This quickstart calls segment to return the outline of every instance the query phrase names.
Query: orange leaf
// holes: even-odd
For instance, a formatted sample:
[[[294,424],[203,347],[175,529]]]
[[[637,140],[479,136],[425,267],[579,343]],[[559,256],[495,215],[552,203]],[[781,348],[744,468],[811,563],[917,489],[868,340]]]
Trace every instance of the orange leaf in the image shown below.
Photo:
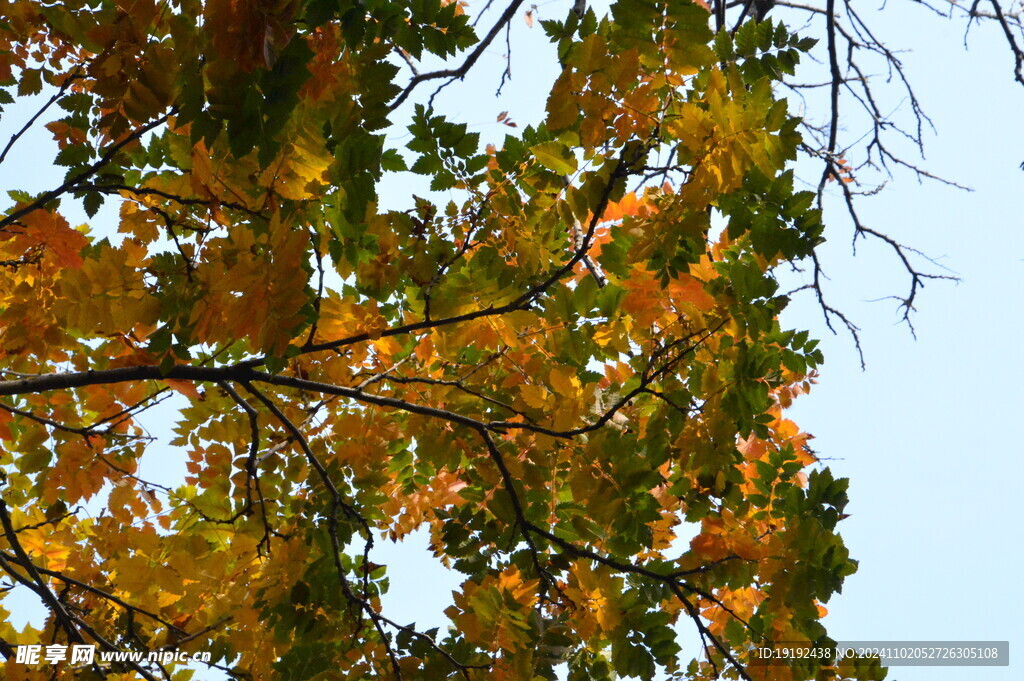
[[[193,400],[197,400],[201,399],[201,395],[193,382],[188,380],[168,379],[164,379],[165,383],[174,390],[187,397]]]

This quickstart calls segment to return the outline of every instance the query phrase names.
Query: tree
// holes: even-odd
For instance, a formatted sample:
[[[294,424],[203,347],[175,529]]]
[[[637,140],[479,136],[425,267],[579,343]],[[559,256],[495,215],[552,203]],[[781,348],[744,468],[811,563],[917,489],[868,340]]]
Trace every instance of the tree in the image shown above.
[[[603,19],[591,8],[542,23],[560,62],[543,121],[520,129],[504,114],[505,140],[481,149],[479,134],[432,108],[440,89],[469,72],[524,6],[513,0],[480,31],[461,2],[208,1],[9,3],[0,24],[0,100],[9,105],[42,92],[45,101],[0,153],[0,162],[54,105],[65,113],[48,123],[66,179],[38,195],[16,190],[0,224],[0,462],[6,475],[0,499],[0,565],[6,585],[32,592],[50,611],[41,630],[0,625],[7,678],[51,678],[54,667],[16,663],[13,645],[94,643],[102,652],[209,651],[209,665],[234,678],[535,679],[567,662],[570,679],[637,677],[783,679],[883,676],[876,662],[806,658],[775,667],[758,664],[754,649],[777,641],[827,643],[823,605],[855,568],[836,530],[846,502],[846,481],[832,477],[782,410],[811,384],[822,358],[808,332],[782,329],[776,268],[810,258],[822,309],[853,325],[825,302],[819,283],[822,187],[835,180],[854,209],[837,135],[839,87],[852,83],[836,70],[840,27],[831,0],[824,13],[832,109],[823,144],[774,91],[815,43],[747,6],[709,8],[684,0],[618,2]],[[427,526],[437,558],[465,577],[445,632],[419,630],[380,609],[388,568],[374,562],[374,545]],[[174,487],[142,477],[138,466],[157,447],[138,419],[173,394],[181,399],[171,455],[188,459],[188,484]],[[58,667],[67,678],[187,678],[184,666],[97,661]],[[403,209],[384,210],[378,188],[388,176],[409,171],[431,178],[428,197],[405,196]],[[792,164],[802,149],[825,164],[818,192],[795,191]],[[73,205],[96,217],[106,201],[118,210],[117,231],[69,224]],[[694,626],[705,650],[682,656],[676,623]],[[902,245],[889,241],[912,277],[907,311],[922,280]],[[398,147],[382,133],[407,111],[408,141]],[[1010,19],[993,6],[1013,48]]]

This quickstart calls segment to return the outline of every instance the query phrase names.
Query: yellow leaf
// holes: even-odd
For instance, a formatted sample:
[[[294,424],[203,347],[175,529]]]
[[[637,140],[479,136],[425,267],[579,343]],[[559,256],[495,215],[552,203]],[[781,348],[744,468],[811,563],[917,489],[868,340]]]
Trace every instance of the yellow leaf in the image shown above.
[[[539,163],[546,168],[562,175],[571,175],[577,170],[576,160],[567,151],[564,145],[554,141],[545,142],[529,147]]]
[[[573,370],[565,367],[555,367],[550,371],[549,378],[550,383],[556,392],[561,396],[567,398],[574,399],[578,397],[580,393],[580,381]]]
[[[557,78],[547,102],[547,127],[553,131],[557,132],[569,127],[576,122],[580,112],[576,96],[572,91],[572,71],[567,69]]]

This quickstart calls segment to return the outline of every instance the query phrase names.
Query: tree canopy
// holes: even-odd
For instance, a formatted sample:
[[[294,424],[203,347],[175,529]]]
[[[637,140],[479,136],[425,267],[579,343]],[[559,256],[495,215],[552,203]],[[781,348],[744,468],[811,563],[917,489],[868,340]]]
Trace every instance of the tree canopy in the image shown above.
[[[875,661],[805,658],[765,667],[755,650],[772,642],[827,643],[824,605],[856,568],[836,530],[847,502],[845,480],[833,477],[783,410],[811,386],[822,357],[808,331],[783,329],[777,267],[809,259],[825,318],[853,324],[827,303],[818,282],[822,187],[835,182],[852,204],[851,170],[837,136],[839,89],[845,84],[869,107],[848,64],[839,74],[839,44],[880,45],[837,20],[833,0],[823,9],[777,3],[826,18],[826,31],[797,35],[762,4],[707,6],[699,0],[618,0],[606,15],[579,2],[561,18],[540,21],[560,66],[541,121],[514,122],[504,113],[505,139],[486,146],[467,124],[433,108],[447,83],[465,76],[527,6],[520,0],[496,8],[435,0],[75,0],[58,4],[7,2],[0,16],[0,102],[14,133],[0,155],[8,164],[27,131],[45,120],[66,177],[42,194],[14,188],[0,222],[0,577],[9,594],[29,591],[49,610],[44,624],[15,630],[0,607],[4,678],[186,679],[195,669],[136,661],[31,665],[14,660],[15,645],[94,644],[100,652],[210,651],[210,674],[241,679],[547,679],[566,666],[569,679],[878,679],[885,675]],[[426,527],[435,557],[463,579],[443,630],[420,630],[380,607],[391,573],[374,559],[374,547]],[[790,80],[818,38],[831,56],[831,117],[819,130],[792,113],[777,86]],[[185,485],[146,478],[139,465],[155,456],[188,461]],[[151,436],[139,420],[175,395],[170,446]],[[794,188],[793,163],[802,151],[824,163],[817,193]],[[382,183],[406,172],[430,178],[426,196],[382,197]],[[858,233],[888,241],[911,275],[907,311],[923,279],[900,244],[857,223]],[[679,627],[692,627],[703,649],[681,649]],[[1021,67],[1010,14],[999,20]],[[386,134],[400,117],[409,123],[401,144]],[[906,165],[878,141],[875,160]],[[77,227],[68,220],[79,205],[92,220]]]

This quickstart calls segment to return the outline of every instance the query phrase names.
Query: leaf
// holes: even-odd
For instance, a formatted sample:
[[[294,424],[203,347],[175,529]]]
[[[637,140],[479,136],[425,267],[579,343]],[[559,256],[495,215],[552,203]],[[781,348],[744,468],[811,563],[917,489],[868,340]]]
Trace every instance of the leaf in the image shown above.
[[[572,92],[571,72],[566,70],[557,78],[547,101],[547,126],[554,131],[560,131],[575,123],[580,112],[575,93]]]
[[[550,170],[562,175],[570,175],[576,171],[577,166],[575,160],[567,152],[564,146],[556,142],[545,142],[530,147],[530,151],[541,165]]]
[[[58,165],[72,167],[83,165],[92,157],[92,149],[86,145],[80,145],[68,146],[59,152],[54,162]]]
[[[408,170],[408,168],[403,157],[395,150],[385,150],[382,155],[381,164],[382,169],[385,170],[395,172]]]
[[[86,214],[91,218],[96,215],[103,203],[104,199],[103,195],[96,192],[88,193],[83,200],[83,204]]]
[[[21,78],[18,82],[17,94],[20,97],[38,94],[42,88],[42,69],[26,69],[21,73]]]
[[[168,379],[163,379],[164,383],[179,393],[191,399],[196,400],[200,399],[201,395],[193,382],[185,380]]]

